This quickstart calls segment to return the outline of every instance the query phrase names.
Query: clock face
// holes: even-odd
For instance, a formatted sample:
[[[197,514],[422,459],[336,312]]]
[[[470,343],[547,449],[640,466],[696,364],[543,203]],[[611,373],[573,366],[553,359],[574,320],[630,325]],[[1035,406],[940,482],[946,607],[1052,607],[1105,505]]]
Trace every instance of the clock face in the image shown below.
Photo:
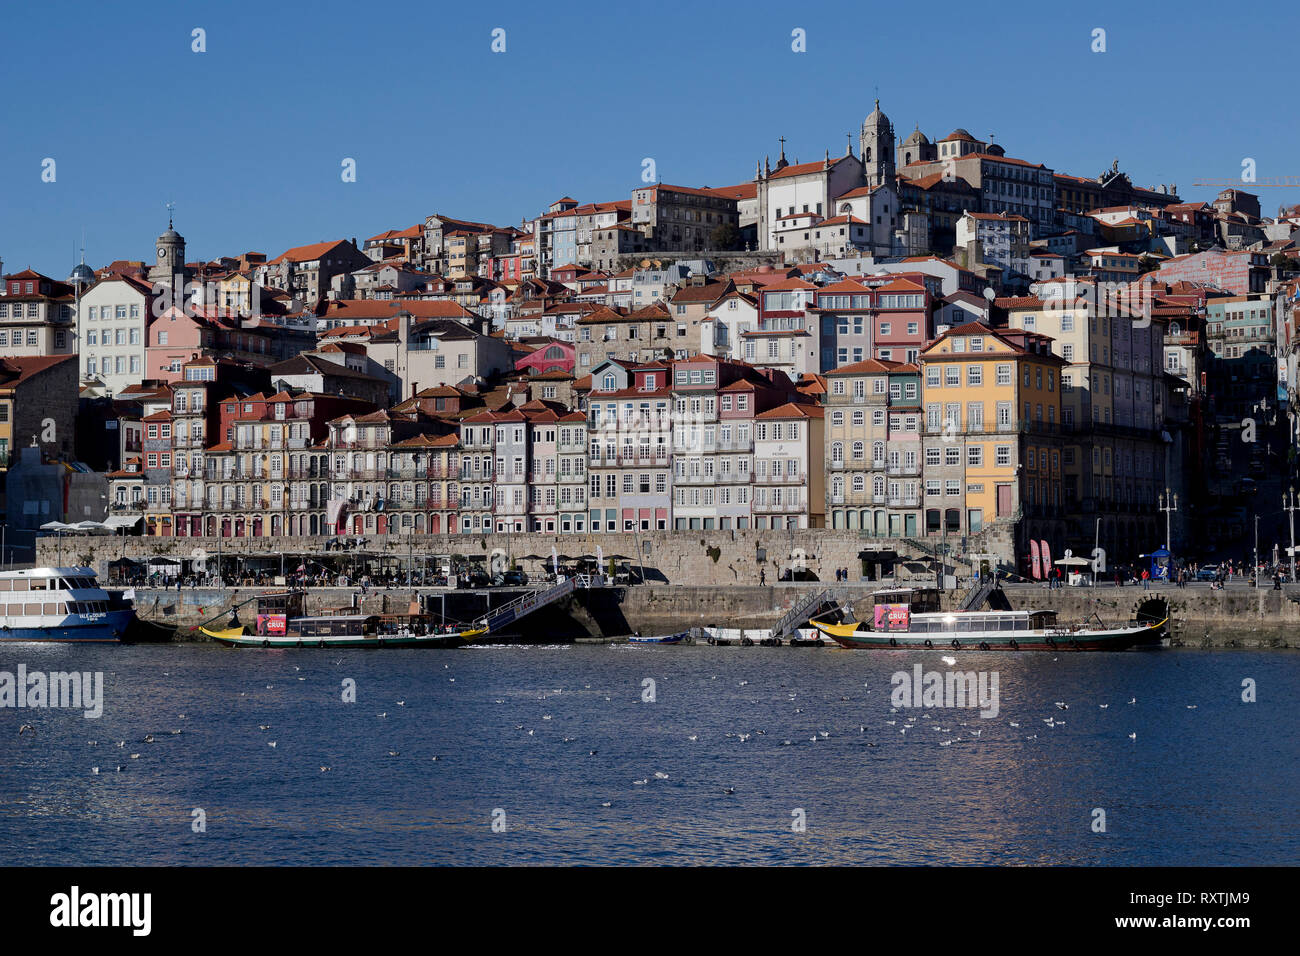
[[[166,254],[166,250],[163,248],[159,248],[157,252],[158,256],[160,259],[164,258]]]

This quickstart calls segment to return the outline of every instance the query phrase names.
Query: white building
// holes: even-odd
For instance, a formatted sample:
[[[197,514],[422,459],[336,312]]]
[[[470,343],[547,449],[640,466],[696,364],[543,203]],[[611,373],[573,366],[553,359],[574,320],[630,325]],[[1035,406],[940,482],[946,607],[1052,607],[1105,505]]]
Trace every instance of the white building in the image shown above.
[[[116,395],[129,385],[139,383],[144,377],[148,327],[154,298],[151,285],[137,279],[118,275],[103,279],[91,286],[81,297],[77,331],[81,382],[100,381],[110,394]]]

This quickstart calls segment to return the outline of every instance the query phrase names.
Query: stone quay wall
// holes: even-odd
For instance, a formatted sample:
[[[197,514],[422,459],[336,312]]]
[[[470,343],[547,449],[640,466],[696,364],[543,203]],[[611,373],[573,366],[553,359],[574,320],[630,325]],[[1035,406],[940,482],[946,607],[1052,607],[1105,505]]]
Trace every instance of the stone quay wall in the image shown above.
[[[674,585],[593,588],[528,616],[500,638],[547,642],[615,638],[633,633],[660,634],[706,625],[747,628],[770,628],[796,601],[825,587],[817,583],[714,586]],[[1154,587],[1148,592],[1140,587],[1051,589],[1025,585],[1005,589],[1013,608],[1058,610],[1062,622],[1082,621],[1095,615],[1105,621],[1128,621],[1144,601],[1161,596],[1170,603],[1172,641],[1186,647],[1300,648],[1300,587],[1281,591],[1243,587],[1226,589]],[[178,640],[196,639],[191,629],[203,620],[223,617],[233,607],[256,596],[261,589],[184,589],[138,588],[137,608],[144,619],[176,627]],[[355,598],[366,613],[399,613],[407,611],[413,595],[404,589],[371,589],[364,598],[353,588],[310,589],[306,606],[310,612],[351,605]],[[434,611],[465,622],[518,596],[519,589],[456,590],[417,589]],[[858,616],[867,613],[876,584],[831,585],[835,600],[856,606]],[[963,593],[945,594],[944,606],[956,606]],[[252,621],[252,606],[245,606],[239,614],[245,623]]]

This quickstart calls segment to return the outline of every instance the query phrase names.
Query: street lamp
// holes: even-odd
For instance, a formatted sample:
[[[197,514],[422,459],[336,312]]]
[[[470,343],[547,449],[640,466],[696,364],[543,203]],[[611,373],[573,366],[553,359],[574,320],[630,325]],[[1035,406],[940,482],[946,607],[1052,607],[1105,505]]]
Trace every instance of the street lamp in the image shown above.
[[[1296,575],[1295,552],[1294,514],[1297,509],[1294,486],[1290,486],[1288,495],[1283,497],[1283,510],[1288,512],[1291,545],[1290,554],[1290,572],[1289,577],[1291,582],[1295,583]]]
[[[1166,514],[1166,534],[1165,549],[1172,554],[1171,539],[1171,515],[1178,510],[1178,496],[1170,493],[1168,486],[1163,494],[1158,496],[1159,509]]]

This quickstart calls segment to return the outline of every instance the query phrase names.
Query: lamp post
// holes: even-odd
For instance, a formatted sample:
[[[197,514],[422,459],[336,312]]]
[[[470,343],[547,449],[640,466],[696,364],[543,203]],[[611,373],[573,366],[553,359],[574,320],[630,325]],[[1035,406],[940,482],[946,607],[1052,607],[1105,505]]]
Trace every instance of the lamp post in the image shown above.
[[[1254,518],[1255,532],[1254,557],[1254,566],[1252,570],[1255,582],[1256,589],[1258,589],[1259,583],[1258,535],[1258,528],[1260,517],[1257,513]]]
[[[1283,509],[1288,512],[1290,535],[1290,560],[1289,564],[1290,572],[1289,576],[1291,583],[1295,583],[1296,573],[1295,552],[1294,514],[1297,509],[1294,486],[1290,486],[1288,495],[1283,497]]]
[[[1159,509],[1166,514],[1166,534],[1165,549],[1172,554],[1171,539],[1171,515],[1178,510],[1178,496],[1170,493],[1168,486],[1163,494],[1158,496]]]

